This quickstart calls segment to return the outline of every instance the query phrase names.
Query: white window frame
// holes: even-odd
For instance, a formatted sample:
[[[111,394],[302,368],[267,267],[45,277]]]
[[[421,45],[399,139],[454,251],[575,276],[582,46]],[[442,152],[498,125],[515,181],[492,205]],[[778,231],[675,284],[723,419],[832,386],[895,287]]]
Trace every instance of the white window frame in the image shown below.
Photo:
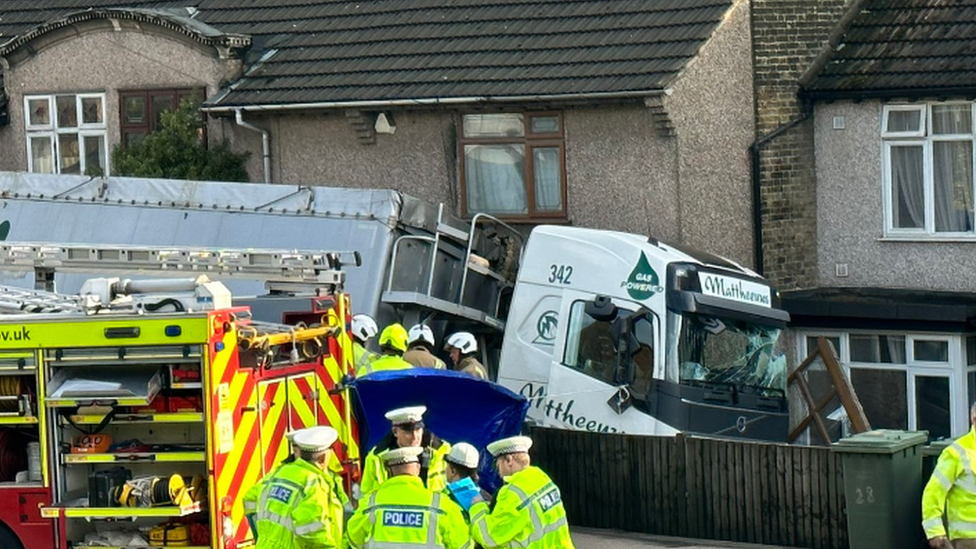
[[[80,175],[86,175],[88,171],[85,143],[85,137],[101,137],[104,144],[104,152],[100,155],[104,166],[104,175],[108,176],[110,171],[106,103],[106,93],[55,93],[53,94],[33,94],[24,96],[24,106],[28,172],[34,172],[34,163],[31,144],[33,139],[47,137],[51,142],[52,166],[55,174],[60,174],[62,170],[58,139],[62,135],[77,135],[78,142]],[[56,98],[60,95],[74,95],[78,126],[69,128],[61,128],[57,126],[57,105]],[[31,126],[30,121],[30,101],[47,100],[49,112],[49,124]],[[84,123],[83,108],[83,99],[94,99],[101,100],[102,121],[98,123]]]
[[[882,124],[881,132],[882,138],[924,137],[926,131],[928,109],[926,104],[913,104],[897,105],[885,105],[883,109],[881,124]],[[887,130],[889,113],[894,112],[913,112],[919,112],[920,120],[919,128],[917,131],[901,132],[891,132]]]
[[[885,105],[882,110],[881,128],[882,148],[883,199],[885,206],[883,214],[885,237],[925,240],[976,240],[976,227],[971,232],[960,232],[936,231],[935,222],[935,192],[933,150],[933,143],[940,141],[959,141],[968,140],[972,142],[973,166],[974,177],[972,194],[976,203],[976,103],[961,101],[944,101],[919,104]],[[899,228],[894,226],[895,191],[892,186],[891,159],[891,148],[896,147],[910,147],[921,146],[923,153],[923,178],[924,218],[922,228]],[[965,105],[970,107],[972,134],[944,134],[934,135],[932,128],[932,107],[950,105]],[[921,113],[920,131],[915,132],[887,132],[888,113],[916,111]]]
[[[838,351],[842,368],[847,379],[851,380],[851,368],[900,371],[906,375],[906,392],[908,416],[907,420],[908,430],[917,429],[916,377],[948,377],[950,397],[950,431],[952,436],[959,436],[969,429],[969,397],[967,373],[976,370],[976,366],[966,366],[965,350],[966,336],[975,334],[930,334],[915,332],[880,330],[812,331],[796,331],[796,347],[798,351],[797,364],[810,354],[805,341],[809,337],[832,337],[839,338],[841,347]],[[905,336],[905,364],[850,362],[850,334],[859,335],[863,334],[897,336]],[[948,362],[926,362],[914,361],[914,344],[915,340],[935,340],[949,342]]]

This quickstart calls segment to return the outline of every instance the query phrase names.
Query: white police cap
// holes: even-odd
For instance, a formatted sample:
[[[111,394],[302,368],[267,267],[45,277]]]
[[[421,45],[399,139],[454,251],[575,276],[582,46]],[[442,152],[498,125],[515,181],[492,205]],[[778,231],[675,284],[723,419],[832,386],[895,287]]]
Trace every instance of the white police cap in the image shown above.
[[[425,450],[421,447],[403,447],[401,448],[392,449],[380,454],[380,458],[386,466],[393,466],[416,462],[419,462],[419,456]]]
[[[391,421],[394,426],[422,423],[423,419],[423,415],[427,409],[425,405],[400,408],[390,411],[385,414],[386,418]]]
[[[445,458],[445,460],[456,465],[471,469],[477,469],[480,461],[480,455],[477,449],[471,444],[461,442],[452,446],[451,450]]]
[[[495,458],[505,455],[515,453],[527,453],[531,447],[533,443],[531,438],[524,436],[515,436],[496,441],[488,445],[487,449]]]
[[[325,426],[319,426],[299,430],[295,432],[292,438],[292,443],[303,451],[316,452],[322,452],[331,448],[332,444],[338,439],[338,433],[334,428]]]

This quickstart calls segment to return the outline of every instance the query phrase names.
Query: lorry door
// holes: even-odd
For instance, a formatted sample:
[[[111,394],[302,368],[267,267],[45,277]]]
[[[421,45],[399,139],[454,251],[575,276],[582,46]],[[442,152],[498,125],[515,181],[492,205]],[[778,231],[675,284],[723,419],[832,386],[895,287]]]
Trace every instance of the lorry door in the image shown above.
[[[260,382],[258,386],[260,419],[260,440],[262,448],[262,454],[265,458],[262,467],[262,476],[274,470],[277,465],[288,456],[288,445],[285,436],[288,426],[288,417],[287,392],[285,379],[272,379]]]
[[[559,333],[554,349],[549,383],[545,398],[533,402],[531,412],[545,424],[563,428],[601,432],[623,432],[639,434],[674,434],[676,430],[652,418],[645,404],[652,387],[655,370],[664,359],[661,341],[661,320],[657,315],[633,302],[617,299],[611,301],[617,307],[616,318],[595,318],[587,312],[587,305],[596,297],[590,293],[566,291],[561,307]],[[631,357],[623,357],[620,368],[617,364],[618,349],[613,320],[632,316],[634,346]],[[628,370],[626,360],[634,364]]]

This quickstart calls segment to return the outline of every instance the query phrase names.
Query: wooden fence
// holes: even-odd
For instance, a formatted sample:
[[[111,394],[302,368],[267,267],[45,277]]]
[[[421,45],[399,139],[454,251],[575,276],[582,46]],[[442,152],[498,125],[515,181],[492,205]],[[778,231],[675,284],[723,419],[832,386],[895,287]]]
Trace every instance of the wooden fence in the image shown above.
[[[658,437],[601,434],[533,428],[533,461],[547,471],[560,488],[570,521],[573,525],[675,536],[824,549],[849,547],[840,456],[822,447],[807,447],[688,437]]]

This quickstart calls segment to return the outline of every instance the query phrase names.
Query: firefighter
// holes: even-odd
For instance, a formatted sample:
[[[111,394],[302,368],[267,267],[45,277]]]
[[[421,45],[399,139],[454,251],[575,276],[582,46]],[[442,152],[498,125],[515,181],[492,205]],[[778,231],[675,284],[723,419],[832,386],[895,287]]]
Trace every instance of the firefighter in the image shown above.
[[[378,341],[382,355],[355,372],[358,378],[379,371],[410,369],[414,366],[402,359],[402,355],[407,350],[407,331],[400,323],[395,323],[386,327],[381,333]]]
[[[528,451],[533,441],[523,435],[500,440],[489,444],[488,449],[495,461],[495,466],[505,483],[496,495],[494,508],[490,510],[488,504],[476,497],[471,509],[471,534],[475,542],[486,549],[516,547],[539,549],[559,548],[564,549],[574,549],[572,543],[560,492],[547,474],[537,467],[532,466]]]
[[[408,350],[403,354],[403,359],[416,367],[445,370],[446,368],[444,361],[434,355],[435,341],[432,330],[427,326],[423,324],[419,324],[412,327],[408,332]]]
[[[969,432],[957,439],[942,451],[931,476],[924,489],[922,500],[922,525],[931,548],[952,547],[959,549],[976,549],[976,473],[973,468],[973,459],[976,455],[976,431],[972,427]],[[976,404],[973,404],[970,415],[971,423],[976,426]],[[943,512],[945,512],[948,524],[948,539],[951,539],[951,546],[947,542],[947,533],[943,523]]]
[[[420,458],[421,468],[420,477],[425,486],[431,491],[440,492],[446,487],[445,466],[444,457],[451,451],[451,445],[424,428],[423,415],[426,411],[426,406],[414,406],[392,410],[386,413],[385,417],[392,422],[391,432],[375,447],[367,454],[364,465],[361,483],[363,497],[374,491],[387,479],[386,470],[382,465],[379,455],[390,449],[409,447],[420,447],[423,451]]]
[[[477,342],[473,334],[466,332],[458,332],[451,335],[447,340],[444,348],[449,351],[456,370],[481,379],[488,379],[487,371],[483,365],[474,356],[478,349]]]
[[[419,447],[404,447],[389,450],[382,454],[383,463],[390,478],[366,498],[349,522],[348,539],[351,548],[356,549],[367,547],[419,547],[453,549],[470,549],[472,544],[467,526],[457,505],[439,493],[427,490],[419,477],[421,473],[420,455],[424,450]]]
[[[490,504],[492,499],[491,494],[480,488],[478,470],[481,455],[473,445],[463,442],[452,445],[451,450],[445,458],[446,466],[445,475],[448,486],[444,491],[447,496],[461,507],[465,520],[469,520],[469,514],[464,505],[459,501],[452,488],[459,483],[463,483],[468,478],[479,491],[482,499]]]
[[[373,318],[365,314],[357,314],[352,317],[351,326],[351,330],[353,341],[353,350],[354,370],[357,372],[366,367],[368,363],[377,359],[379,356],[366,349],[367,341],[378,334],[378,327]]]
[[[256,506],[252,505],[257,542],[256,549],[276,549],[284,547],[293,547],[299,549],[322,549],[341,547],[343,532],[343,506],[334,490],[328,467],[332,452],[331,447],[338,437],[337,431],[330,427],[315,427],[296,431],[292,442],[299,450],[299,457],[292,462],[282,465],[260,483],[261,487]],[[245,513],[249,508],[245,502]]]

